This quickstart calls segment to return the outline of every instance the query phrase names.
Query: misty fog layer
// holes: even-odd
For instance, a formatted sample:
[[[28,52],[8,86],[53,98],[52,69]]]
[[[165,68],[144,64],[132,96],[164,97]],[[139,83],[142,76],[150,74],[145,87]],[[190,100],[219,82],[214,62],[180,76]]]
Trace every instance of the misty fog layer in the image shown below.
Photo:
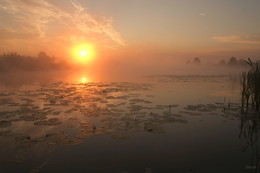
[[[129,76],[133,75],[137,76],[138,75],[165,74],[188,75],[186,74],[203,75],[209,74],[212,75],[223,75],[233,71],[240,71],[247,67],[247,65],[244,61],[244,59],[238,59],[234,57],[227,59],[222,59],[217,63],[213,63],[205,62],[205,60],[198,57],[196,57],[185,62],[177,61],[178,58],[164,59],[159,57],[157,58],[148,58],[138,59],[138,57],[128,58],[129,59],[114,57],[116,58],[106,58],[98,57],[99,60],[93,64],[74,64],[67,62],[61,58],[51,57],[41,51],[37,57],[25,56],[20,55],[16,53],[11,53],[0,55],[0,73],[3,74],[7,73],[26,72],[46,72],[69,71],[74,72],[83,71],[89,74],[103,76],[101,75],[109,76],[113,79],[113,76],[118,77],[123,75]]]
[[[216,63],[215,64],[206,62],[204,59],[198,57],[192,58],[188,61],[178,61],[176,59],[162,59],[156,63],[155,58],[149,59],[139,59],[136,57],[126,59],[117,57],[111,58],[105,58],[99,57],[97,61],[93,64],[73,64],[65,61],[60,58],[51,57],[41,51],[37,57],[23,56],[16,53],[11,53],[0,55],[0,83],[2,86],[14,88],[35,83],[36,82],[45,82],[66,81],[80,83],[82,78],[86,78],[90,82],[115,82],[119,81],[128,82],[141,82],[146,81],[147,76],[156,75],[197,75],[201,76],[220,75],[231,75],[238,74],[246,69],[247,66],[242,59],[238,60],[235,56],[228,59],[223,59]]]

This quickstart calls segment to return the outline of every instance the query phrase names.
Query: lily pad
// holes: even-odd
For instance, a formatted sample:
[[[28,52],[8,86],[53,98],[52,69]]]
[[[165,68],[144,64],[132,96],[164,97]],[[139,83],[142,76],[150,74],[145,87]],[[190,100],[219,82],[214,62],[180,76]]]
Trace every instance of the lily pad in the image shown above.
[[[9,121],[0,121],[0,128],[3,128],[11,126],[13,124]]]
[[[53,126],[61,124],[61,121],[57,118],[51,118],[47,120],[45,120],[34,122],[34,125],[41,126],[39,125],[44,125]]]

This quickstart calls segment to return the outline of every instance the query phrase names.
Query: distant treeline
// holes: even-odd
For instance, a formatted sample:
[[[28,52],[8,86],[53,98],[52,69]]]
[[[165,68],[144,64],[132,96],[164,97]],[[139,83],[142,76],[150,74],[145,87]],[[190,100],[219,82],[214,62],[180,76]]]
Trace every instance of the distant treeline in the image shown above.
[[[12,53],[5,53],[2,55],[0,55],[0,72],[6,72],[25,71],[48,71],[53,70],[51,71],[58,70],[64,70],[69,68],[69,66],[65,61],[57,60],[57,58],[48,56],[45,52],[39,52],[38,57],[22,56],[20,55],[15,52],[10,52]]]
[[[237,67],[243,66],[247,66],[247,64],[244,59],[238,59],[235,57],[231,57],[227,60],[223,59],[221,59],[217,65],[226,66],[232,66],[234,67],[239,66]],[[192,60],[194,61],[187,61],[187,64],[202,64],[202,62],[199,57],[196,57]]]

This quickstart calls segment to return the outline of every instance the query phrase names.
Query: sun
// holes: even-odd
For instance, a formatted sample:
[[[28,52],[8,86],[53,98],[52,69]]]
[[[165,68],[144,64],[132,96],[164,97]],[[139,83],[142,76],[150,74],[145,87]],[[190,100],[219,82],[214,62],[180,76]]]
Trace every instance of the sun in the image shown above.
[[[81,50],[80,55],[83,57],[87,56],[87,52],[86,51],[82,51]]]
[[[72,49],[72,56],[75,62],[76,61],[78,63],[88,63],[92,61],[95,56],[95,50],[93,45],[89,44],[81,44],[74,46]]]
[[[87,83],[88,82],[87,78],[83,77],[81,79],[81,83]]]

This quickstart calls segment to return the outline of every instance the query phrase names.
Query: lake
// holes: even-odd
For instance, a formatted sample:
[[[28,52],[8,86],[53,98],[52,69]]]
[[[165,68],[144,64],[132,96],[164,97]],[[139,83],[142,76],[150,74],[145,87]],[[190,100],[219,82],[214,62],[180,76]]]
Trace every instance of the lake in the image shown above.
[[[239,87],[235,87],[232,78],[228,75],[150,75],[137,82],[93,82],[86,79],[78,80],[45,80],[31,81],[25,82],[21,81],[11,82],[13,77],[7,77],[1,82],[0,95],[0,162],[1,172],[28,172],[32,173],[41,172],[127,173],[182,173],[259,172],[259,153],[257,149],[259,145],[257,139],[259,128],[259,119],[246,115],[240,115],[240,92]]]

